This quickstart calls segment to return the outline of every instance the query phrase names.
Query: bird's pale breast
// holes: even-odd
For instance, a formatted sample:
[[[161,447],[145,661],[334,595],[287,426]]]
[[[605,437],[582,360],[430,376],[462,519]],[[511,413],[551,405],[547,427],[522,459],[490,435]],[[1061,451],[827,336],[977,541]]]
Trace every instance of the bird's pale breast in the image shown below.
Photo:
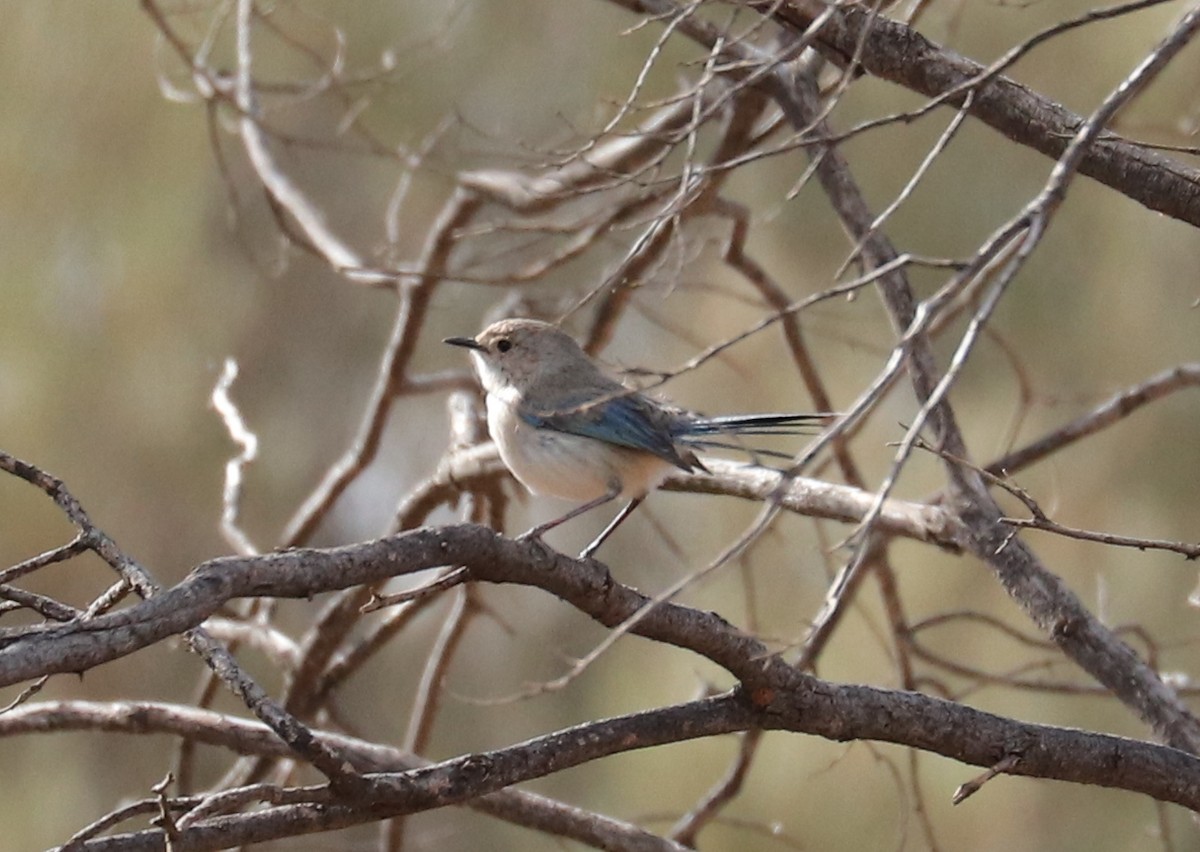
[[[502,460],[516,478],[532,492],[582,502],[597,498],[616,487],[627,497],[640,496],[657,486],[671,468],[670,464],[650,453],[621,447],[599,440],[546,428],[537,428],[522,420],[517,412],[518,397],[515,392],[500,391],[488,394],[487,406],[489,430],[499,449]]]

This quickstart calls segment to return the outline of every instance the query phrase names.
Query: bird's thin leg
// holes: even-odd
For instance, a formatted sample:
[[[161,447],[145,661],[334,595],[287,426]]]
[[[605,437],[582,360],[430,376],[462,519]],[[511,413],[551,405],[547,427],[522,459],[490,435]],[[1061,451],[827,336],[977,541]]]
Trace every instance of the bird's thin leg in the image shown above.
[[[540,539],[543,534],[555,528],[563,523],[614,499],[620,494],[620,487],[610,487],[609,491],[599,497],[594,499],[571,510],[562,516],[532,528],[520,536],[518,540]]]
[[[637,507],[644,499],[644,495],[631,500],[591,543],[581,552],[579,558],[584,559],[590,558],[608,537]]]

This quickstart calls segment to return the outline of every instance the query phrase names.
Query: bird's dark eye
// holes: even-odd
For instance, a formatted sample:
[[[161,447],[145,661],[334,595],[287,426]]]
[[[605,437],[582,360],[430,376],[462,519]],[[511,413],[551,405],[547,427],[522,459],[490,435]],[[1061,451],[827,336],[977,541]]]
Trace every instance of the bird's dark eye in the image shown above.
[[[502,353],[508,352],[512,347],[512,341],[506,338],[503,338],[497,341],[496,346],[497,350]]]

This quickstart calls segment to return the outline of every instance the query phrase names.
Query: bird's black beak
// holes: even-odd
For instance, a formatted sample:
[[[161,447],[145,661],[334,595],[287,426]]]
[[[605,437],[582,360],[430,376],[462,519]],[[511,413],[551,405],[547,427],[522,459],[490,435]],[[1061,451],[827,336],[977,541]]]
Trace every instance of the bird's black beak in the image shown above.
[[[457,346],[480,351],[485,351],[485,347],[472,338],[460,337],[450,337],[443,340],[444,343]]]

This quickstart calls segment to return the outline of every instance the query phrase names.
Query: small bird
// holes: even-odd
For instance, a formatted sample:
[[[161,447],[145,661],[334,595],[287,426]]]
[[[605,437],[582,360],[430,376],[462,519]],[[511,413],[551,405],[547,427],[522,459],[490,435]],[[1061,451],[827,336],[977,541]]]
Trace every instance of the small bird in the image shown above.
[[[583,502],[563,516],[530,529],[523,538],[534,538],[581,514],[623,496],[630,501],[580,555],[588,559],[674,467],[687,472],[707,470],[692,449],[720,448],[753,451],[713,439],[722,436],[800,434],[832,418],[827,414],[759,414],[739,416],[707,417],[666,405],[607,376],[572,337],[547,322],[517,318],[494,322],[475,337],[450,337],[443,342],[469,349],[486,396],[488,428],[505,466],[530,492]]]

